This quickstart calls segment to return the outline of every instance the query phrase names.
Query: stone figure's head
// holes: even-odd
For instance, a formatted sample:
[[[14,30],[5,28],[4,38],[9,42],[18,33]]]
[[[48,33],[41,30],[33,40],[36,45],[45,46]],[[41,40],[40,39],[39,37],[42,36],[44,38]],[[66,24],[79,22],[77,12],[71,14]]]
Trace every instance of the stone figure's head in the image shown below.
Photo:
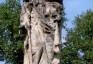
[[[57,2],[46,2],[46,10],[45,17],[50,17],[54,19],[56,21],[60,20],[61,18],[62,5]]]

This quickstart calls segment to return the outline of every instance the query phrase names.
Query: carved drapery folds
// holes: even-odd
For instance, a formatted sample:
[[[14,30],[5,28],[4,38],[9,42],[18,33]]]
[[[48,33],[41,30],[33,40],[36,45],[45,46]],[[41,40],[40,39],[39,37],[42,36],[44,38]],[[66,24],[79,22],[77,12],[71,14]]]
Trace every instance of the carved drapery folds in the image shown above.
[[[59,2],[58,0],[58,2],[53,0],[49,1],[50,0],[23,0],[22,10],[20,16],[20,26],[18,27],[22,28],[24,27],[27,31],[26,37],[24,43],[24,64],[59,64],[60,60],[58,56],[58,54],[60,51],[60,45],[61,43],[60,36],[59,27],[60,29],[59,25],[61,24],[59,24],[61,21],[61,14],[62,6]],[[24,32],[25,32],[25,30],[21,31]]]

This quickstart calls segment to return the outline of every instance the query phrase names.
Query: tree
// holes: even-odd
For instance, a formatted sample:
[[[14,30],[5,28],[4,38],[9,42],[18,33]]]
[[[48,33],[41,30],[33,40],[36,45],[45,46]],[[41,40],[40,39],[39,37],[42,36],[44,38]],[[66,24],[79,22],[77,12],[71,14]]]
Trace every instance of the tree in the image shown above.
[[[67,42],[62,45],[65,45],[65,47],[63,47],[61,54],[62,59],[61,62],[63,64],[93,64],[93,11],[92,10],[88,10],[86,13],[82,13],[82,14],[77,16],[76,18],[75,16],[74,25],[76,27],[67,30],[67,34],[66,39]]]
[[[9,63],[14,64],[22,64],[23,62],[23,41],[25,37],[24,38],[21,34],[21,37],[18,33],[19,29],[18,29],[20,18],[20,13],[21,5],[19,0],[6,0],[5,3],[0,4],[0,51],[2,52],[1,55],[2,57],[3,55],[3,58],[6,62],[8,64],[8,63],[11,64]]]

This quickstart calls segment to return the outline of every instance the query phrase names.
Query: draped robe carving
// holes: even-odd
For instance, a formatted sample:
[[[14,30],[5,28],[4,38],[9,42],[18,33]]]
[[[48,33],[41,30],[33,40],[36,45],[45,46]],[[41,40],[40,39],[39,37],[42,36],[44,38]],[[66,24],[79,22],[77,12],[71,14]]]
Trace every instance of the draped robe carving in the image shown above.
[[[62,7],[61,3],[60,3],[56,1],[40,0],[24,0],[23,3],[22,10],[20,16],[20,28],[24,27],[27,31],[26,37],[24,43],[24,64],[59,64],[60,60],[59,56],[58,55],[60,51],[60,47],[61,43],[60,33],[59,28],[60,30],[61,17],[61,13]]]

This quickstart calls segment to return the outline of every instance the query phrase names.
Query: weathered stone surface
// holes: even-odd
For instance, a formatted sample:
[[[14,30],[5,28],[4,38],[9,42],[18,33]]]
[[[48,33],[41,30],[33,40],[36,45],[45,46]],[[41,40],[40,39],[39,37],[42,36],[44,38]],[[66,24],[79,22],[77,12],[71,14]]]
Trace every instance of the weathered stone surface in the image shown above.
[[[59,23],[61,20],[61,11],[62,7],[60,3],[56,2],[49,1],[43,0],[31,0],[33,1],[26,0],[28,1],[24,0],[23,3],[24,1],[22,8],[22,10],[20,16],[20,25],[21,29],[22,27],[26,27],[25,28],[27,31],[26,38],[24,42],[24,64],[59,64],[60,60],[58,56],[58,54],[60,51],[60,46],[61,42],[60,44],[61,39],[60,41]]]

